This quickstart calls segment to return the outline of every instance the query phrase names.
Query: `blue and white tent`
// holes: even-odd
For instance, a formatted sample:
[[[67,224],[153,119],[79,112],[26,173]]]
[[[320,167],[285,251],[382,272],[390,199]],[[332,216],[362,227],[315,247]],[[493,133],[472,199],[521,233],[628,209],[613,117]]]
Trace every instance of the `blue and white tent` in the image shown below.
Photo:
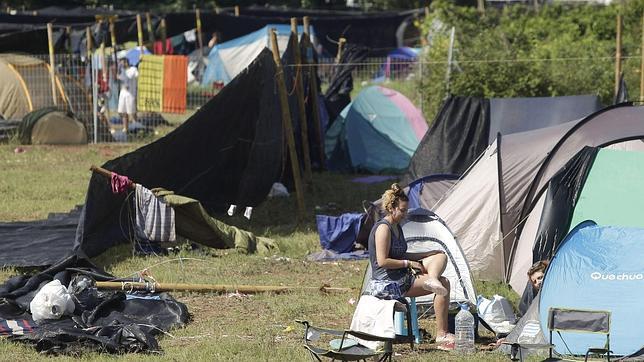
[[[644,295],[644,229],[636,228],[592,225],[592,223],[586,223],[571,232],[558,249],[546,273],[541,293],[539,313],[542,330],[547,330],[548,308],[563,307],[585,310],[611,311],[610,330],[610,347],[614,354],[622,356],[634,354],[644,347],[644,315],[641,311]],[[562,354],[583,355],[589,347],[604,346],[605,336],[585,333],[562,332],[553,334],[553,342],[556,351]]]
[[[265,47],[271,49],[270,38],[270,29],[275,28],[277,35],[278,47],[281,55],[286,50],[291,30],[290,25],[274,24],[269,24],[262,28],[249,34],[243,36],[217,45],[212,48],[208,56],[208,63],[201,84],[206,86],[211,84],[216,81],[226,84],[249,65]],[[315,32],[311,26],[310,34],[312,43],[315,44]],[[298,26],[298,33],[301,37],[304,30],[302,26]]]
[[[632,356],[644,357],[644,316],[641,305],[644,295],[644,229],[635,227],[600,226],[591,221],[584,221],[574,228],[560,244],[546,271],[541,290],[524,316],[506,339],[509,342],[516,342],[527,345],[522,354],[538,352],[529,349],[532,344],[553,343],[555,352],[562,355],[584,355],[589,347],[603,347],[607,338],[600,334],[565,331],[552,334],[552,341],[549,340],[548,325],[548,313],[551,308],[602,311],[610,311],[610,349],[613,356]],[[585,323],[582,319],[577,323]]]

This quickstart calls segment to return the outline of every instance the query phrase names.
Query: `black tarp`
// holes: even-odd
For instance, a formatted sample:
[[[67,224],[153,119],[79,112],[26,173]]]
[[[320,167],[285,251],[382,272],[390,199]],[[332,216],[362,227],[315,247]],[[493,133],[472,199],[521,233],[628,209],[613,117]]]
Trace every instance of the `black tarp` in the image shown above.
[[[119,280],[91,263],[84,257],[74,255],[64,259],[40,273],[30,276],[22,275],[10,278],[0,288],[0,323],[8,321],[17,321],[28,327],[13,335],[6,330],[2,332],[10,334],[9,339],[26,343],[33,346],[38,352],[58,354],[62,353],[77,354],[86,351],[104,351],[112,353],[137,352],[152,352],[160,350],[155,336],[174,328],[185,325],[189,320],[189,314],[186,306],[165,293],[136,292],[129,295],[119,291],[99,291],[93,288],[92,280],[102,281]],[[74,314],[57,319],[34,321],[29,310],[29,305],[41,286],[55,279],[65,286],[72,286],[75,307]],[[88,282],[83,288],[76,278],[82,274]]]
[[[244,206],[256,206],[264,200],[274,182],[279,179],[283,163],[283,130],[275,80],[275,66],[271,52],[265,49],[251,65],[180,126],[163,138],[104,164],[104,168],[126,176],[148,188],[161,187],[172,190],[178,194],[199,200],[209,213],[225,211],[231,204],[239,205],[238,210],[244,210]],[[34,266],[50,265],[70,253],[73,248],[82,251],[92,258],[115,245],[128,240],[130,220],[125,195],[114,195],[105,177],[95,174],[91,178],[82,213],[73,212],[57,219],[0,224],[0,261],[1,265]]]
[[[339,12],[304,11],[292,9],[264,9],[251,7],[242,9],[241,16],[237,17],[229,13],[218,14],[213,11],[204,11],[200,13],[204,43],[208,42],[213,32],[219,32],[221,36],[220,41],[227,41],[247,34],[270,24],[289,24],[291,17],[300,17],[308,15],[317,37],[324,49],[331,55],[336,53],[338,39],[343,36],[350,42],[367,46],[373,50],[373,55],[384,56],[389,51],[398,47],[396,33],[399,26],[407,19],[421,13],[420,9],[401,12],[387,12],[369,13],[352,11]],[[4,51],[20,51],[32,53],[48,53],[46,23],[52,22],[56,30],[63,31],[65,27],[70,26],[76,31],[83,31],[85,27],[94,25],[96,14],[106,15],[100,9],[93,13],[88,13],[75,11],[65,13],[65,9],[53,8],[40,15],[20,14],[16,15],[0,14],[0,34],[0,48]],[[195,12],[177,12],[163,15],[152,15],[155,30],[161,17],[166,19],[166,31],[168,38],[196,28]],[[126,12],[121,12],[115,23],[116,38],[119,43],[137,40],[135,17]],[[147,32],[144,36],[147,42]]]
[[[0,223],[0,266],[40,266],[49,265],[68,255],[72,249],[82,207],[80,206],[67,213],[50,214],[47,219],[43,220],[22,222]]]
[[[533,252],[533,262],[550,259],[559,244],[567,234],[569,229],[576,203],[598,152],[599,148],[586,146],[580,151],[549,181],[545,200],[539,226],[537,230]]]
[[[109,28],[106,21],[99,26],[94,16],[59,16],[49,15],[45,16],[35,15],[18,15],[0,14],[0,48],[4,52],[25,52],[33,54],[46,54],[48,50],[48,41],[46,24],[52,21],[54,33],[53,38],[56,52],[62,52],[67,51],[66,46],[68,36],[72,37],[72,53],[85,52],[86,26],[92,29],[93,44],[95,48],[103,41],[107,45],[111,45],[109,34]],[[119,44],[128,41],[137,41],[136,19],[132,16],[124,15],[117,18],[114,22],[115,34]],[[154,24],[158,23],[159,18],[153,17]],[[71,28],[71,34],[67,34],[66,27]]]
[[[351,43],[347,43],[344,48],[338,65],[333,67],[329,82],[329,85],[324,95],[324,100],[329,118],[329,124],[327,128],[334,122],[340,113],[351,101],[350,94],[353,89],[353,83],[352,72],[359,63],[363,62],[369,53],[369,49],[361,45]]]
[[[363,45],[373,49],[373,55],[384,56],[389,51],[398,47],[396,36],[396,32],[401,23],[406,19],[422,12],[421,10],[413,10],[401,12],[329,12],[273,9],[241,8],[241,15],[237,17],[228,13],[201,12],[201,20],[203,25],[204,41],[210,38],[210,34],[216,31],[220,33],[222,41],[227,41],[249,33],[270,24],[290,24],[290,18],[295,17],[309,16],[316,35],[323,48],[331,55],[336,54],[337,42],[340,37],[345,37],[349,42]],[[169,35],[174,35],[195,28],[195,12],[165,14],[166,23]]]
[[[256,206],[264,200],[274,182],[278,179],[282,164],[283,131],[275,81],[275,67],[270,50],[265,49],[250,66],[178,128],[166,136],[133,152],[108,162],[102,166],[111,171],[124,175],[148,188],[161,187],[200,201],[204,208],[210,212],[224,211],[232,204],[238,205],[242,211],[245,206]],[[113,195],[105,178],[95,174],[91,178],[82,219],[77,234],[75,247],[79,248],[92,258],[125,239],[120,225],[127,225],[127,215],[122,215],[120,211],[126,197]]]
[[[488,146],[488,136],[490,124],[489,100],[482,98],[450,95],[445,101],[430,128],[421,141],[412,158],[407,172],[404,176],[402,182],[407,184],[421,177],[434,174],[462,174]]]

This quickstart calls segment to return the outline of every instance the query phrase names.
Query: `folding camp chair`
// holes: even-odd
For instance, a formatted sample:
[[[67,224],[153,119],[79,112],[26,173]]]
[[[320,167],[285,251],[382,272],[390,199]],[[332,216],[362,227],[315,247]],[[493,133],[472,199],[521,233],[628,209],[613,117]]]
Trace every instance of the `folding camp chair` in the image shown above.
[[[587,361],[589,355],[592,354],[606,355],[607,361],[610,361],[610,329],[610,323],[611,313],[607,311],[581,310],[558,308],[550,308],[548,316],[548,324],[550,343],[552,343],[552,337],[553,331],[557,332],[562,340],[561,331],[566,331],[586,333],[597,333],[606,335],[606,342],[604,347],[600,348],[592,347],[588,349],[585,355],[585,361]],[[552,359],[552,347],[548,356]]]
[[[380,356],[379,361],[391,361],[393,354],[393,345],[401,343],[409,343],[412,347],[415,340],[412,325],[411,309],[406,299],[402,298],[394,305],[394,313],[399,312],[405,313],[407,325],[405,330],[409,335],[400,335],[396,334],[394,338],[387,338],[373,335],[357,331],[347,330],[341,331],[315,327],[310,325],[308,321],[295,321],[305,326],[304,337],[304,348],[308,350],[313,360],[322,361],[321,357],[326,357],[333,360],[348,361],[358,361]],[[356,337],[363,340],[370,341],[382,342],[382,348],[374,349],[359,344],[351,337]],[[326,341],[327,345],[323,345]]]
[[[297,321],[305,326],[304,342],[304,346],[310,353],[312,360],[322,361],[321,357],[326,357],[333,360],[348,361],[365,361],[370,358],[376,357],[380,355],[379,361],[391,361],[393,353],[393,338],[385,338],[348,330],[342,331],[320,328],[312,326],[306,321],[301,321]],[[384,342],[382,349],[373,349],[356,343],[352,337],[355,337],[370,341]],[[328,342],[329,347],[321,347],[313,344],[325,334],[337,338]]]

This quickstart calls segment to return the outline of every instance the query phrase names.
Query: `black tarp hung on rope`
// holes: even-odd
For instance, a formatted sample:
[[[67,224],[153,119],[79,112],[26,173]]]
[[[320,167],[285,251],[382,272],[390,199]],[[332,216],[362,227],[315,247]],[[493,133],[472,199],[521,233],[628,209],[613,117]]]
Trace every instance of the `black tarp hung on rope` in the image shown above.
[[[155,293],[147,292],[126,294],[120,291],[101,292],[91,286],[91,280],[99,281],[118,280],[93,264],[82,256],[74,255],[60,261],[42,272],[31,276],[22,275],[11,278],[0,286],[0,324],[10,321],[10,325],[21,326],[15,331],[3,329],[2,334],[9,335],[8,339],[32,345],[39,352],[51,354],[75,354],[88,351],[95,351],[115,353],[136,352],[156,352],[160,351],[156,336],[176,327],[184,326],[189,320],[188,308],[166,293]],[[58,319],[34,321],[28,307],[41,286],[55,279],[60,281],[62,285],[71,287],[75,309],[72,315],[66,315]],[[87,282],[82,288],[77,275],[82,275]]]
[[[324,100],[329,118],[329,123],[328,127],[330,127],[340,113],[351,101],[350,94],[353,89],[353,83],[352,72],[358,64],[364,61],[370,51],[367,47],[352,43],[347,43],[344,47],[339,64],[333,67],[329,82],[329,85],[324,95]]]
[[[283,130],[274,79],[275,67],[271,52],[265,48],[249,67],[179,127],[163,138],[104,164],[103,168],[127,176],[148,188],[161,187],[200,201],[208,212],[224,212],[232,203],[241,207],[256,206],[264,200],[274,182],[278,179],[282,163]],[[105,178],[95,174],[91,178],[83,214],[76,238],[75,248],[81,250],[91,257],[124,240],[120,225],[127,225],[127,215],[119,215],[125,196],[113,195]]]
[[[210,214],[225,211],[231,204],[238,205],[238,211],[248,206],[255,207],[265,199],[273,183],[279,180],[283,163],[284,136],[275,81],[275,65],[270,51],[265,49],[252,64],[183,124],[163,138],[104,164],[103,168],[126,176],[148,188],[163,187],[184,196],[198,200]],[[126,195],[113,195],[108,179],[96,174],[91,177],[83,210],[71,212],[64,217],[37,221],[0,224],[0,265],[37,266],[51,265],[74,250],[81,251],[90,257],[98,255],[111,247],[129,240],[130,208],[126,204]]]
[[[411,160],[408,170],[401,182],[407,184],[421,177],[434,174],[462,174],[488,146],[488,136],[490,124],[489,100],[482,98],[450,95],[445,101],[430,128],[421,141]]]

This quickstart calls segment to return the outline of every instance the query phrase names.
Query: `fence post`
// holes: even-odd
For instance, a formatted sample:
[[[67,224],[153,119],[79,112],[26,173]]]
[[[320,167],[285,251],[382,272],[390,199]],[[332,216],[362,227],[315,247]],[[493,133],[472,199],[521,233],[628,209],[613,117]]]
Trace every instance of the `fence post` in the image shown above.
[[[166,50],[167,35],[166,30],[166,22],[165,18],[162,18],[160,24],[160,32],[162,45],[161,49],[162,48],[161,54],[164,55]]]
[[[54,106],[57,106],[56,87],[56,81],[55,76],[56,78],[55,63],[53,41],[53,27],[52,23],[48,23],[47,26],[48,45],[49,51],[50,68],[51,88]]]
[[[92,100],[94,133],[94,143],[98,143],[98,83],[98,68],[94,61],[95,57],[89,57],[89,62],[91,71],[92,89]]]
[[[276,67],[276,76],[281,109],[283,125],[285,129],[289,153],[296,192],[298,209],[298,222],[302,220],[305,214],[305,206],[298,158],[295,146],[295,142],[290,114],[285,81],[277,40],[276,32],[274,28],[270,30],[273,57]]]
[[[155,38],[152,26],[151,17],[150,12],[149,11],[145,13],[146,19],[146,26],[148,34],[148,40],[151,52],[152,50],[153,52],[154,46]]]
[[[614,95],[617,97],[619,90],[620,86],[621,70],[621,52],[622,44],[621,40],[622,21],[621,14],[617,14],[616,33],[616,44],[615,67],[615,91]]]
[[[203,48],[202,27],[200,16],[200,11],[197,7],[195,14],[196,18],[196,24],[197,38],[201,56],[203,57],[204,53]]]
[[[450,35],[450,40],[448,52],[446,79],[446,88],[448,95],[450,91],[450,86],[451,68],[452,64],[453,50],[455,34],[455,29],[456,28],[452,27]]]
[[[142,26],[140,13],[136,15],[137,30],[138,44],[140,53],[139,56],[139,60],[142,58],[143,54],[143,39]]]
[[[338,42],[338,46],[336,59],[335,63],[337,64],[340,62],[343,50],[343,48],[346,42],[346,38],[342,37],[341,37]]]
[[[644,11],[642,14],[642,28],[641,35],[640,62],[640,98],[640,102],[644,102]]]

